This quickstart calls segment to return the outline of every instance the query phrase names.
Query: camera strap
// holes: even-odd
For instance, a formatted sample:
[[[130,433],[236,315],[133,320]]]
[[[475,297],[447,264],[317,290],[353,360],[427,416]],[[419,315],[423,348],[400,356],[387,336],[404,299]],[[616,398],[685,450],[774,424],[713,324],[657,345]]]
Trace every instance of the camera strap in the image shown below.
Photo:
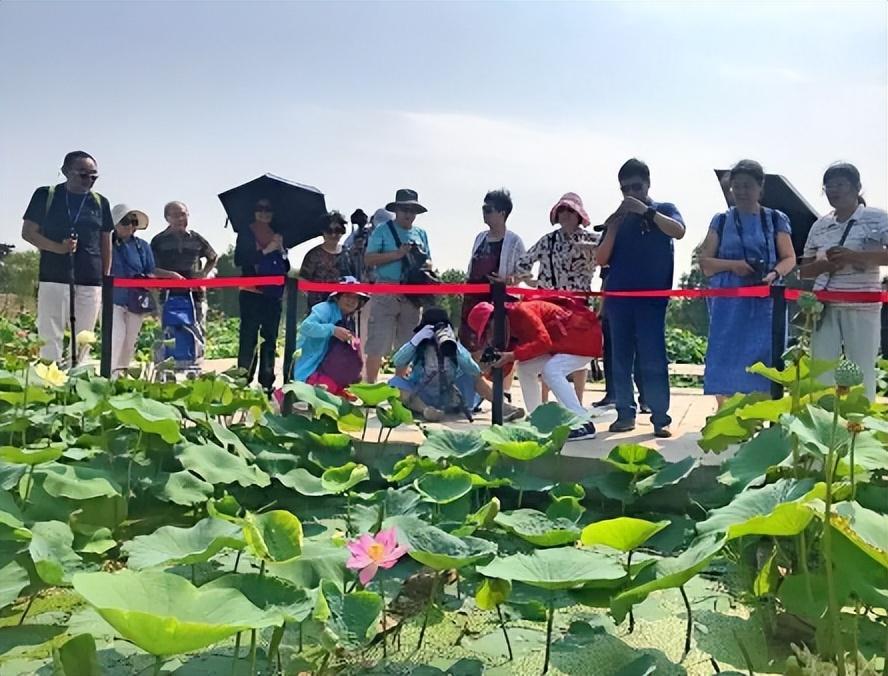
[[[393,221],[388,220],[387,225],[397,248],[400,249],[402,242],[396,231]],[[401,269],[401,282],[406,282],[409,264],[406,256],[400,259]]]
[[[852,227],[856,223],[856,219],[851,218],[847,223],[841,236],[836,246],[840,247],[844,246],[846,240]],[[833,277],[834,272],[829,272],[826,281],[822,290],[826,290]]]

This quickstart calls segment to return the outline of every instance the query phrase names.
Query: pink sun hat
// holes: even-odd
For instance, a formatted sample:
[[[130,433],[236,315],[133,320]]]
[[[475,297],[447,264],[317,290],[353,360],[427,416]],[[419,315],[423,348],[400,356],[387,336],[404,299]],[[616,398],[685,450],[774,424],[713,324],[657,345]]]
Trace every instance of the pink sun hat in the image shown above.
[[[467,324],[476,335],[478,339],[482,338],[494,309],[492,304],[487,302],[480,302],[472,308],[466,319]]]
[[[576,193],[568,192],[563,195],[550,211],[550,222],[553,226],[556,222],[557,212],[560,207],[565,206],[577,213],[580,217],[580,221],[582,225],[590,225],[590,220],[584,208],[582,200]]]

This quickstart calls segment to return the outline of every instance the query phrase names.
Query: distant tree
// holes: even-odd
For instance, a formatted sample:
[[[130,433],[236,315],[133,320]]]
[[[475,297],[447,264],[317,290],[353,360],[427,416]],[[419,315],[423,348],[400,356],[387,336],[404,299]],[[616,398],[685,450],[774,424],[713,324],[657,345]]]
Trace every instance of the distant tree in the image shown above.
[[[239,289],[235,288],[223,288],[221,289],[209,289],[207,293],[207,300],[209,308],[230,317],[239,317],[239,303],[238,299]],[[234,247],[231,246],[219,257],[216,268],[218,277],[240,276],[241,272],[239,268],[234,265]]]
[[[462,295],[443,295],[438,297],[439,301],[439,305],[447,311],[455,328],[459,329],[463,297]],[[447,269],[440,276],[442,283],[464,283],[466,280],[466,273],[464,270],[452,269]]]
[[[708,335],[709,319],[705,298],[691,298],[689,299],[677,299],[670,301],[667,313],[667,324],[671,327],[685,329],[704,337]],[[695,260],[689,272],[682,274],[678,286],[683,289],[708,288],[708,282]]]
[[[39,253],[35,251],[14,251],[14,245],[0,245],[0,294],[3,294],[2,309],[19,311],[28,310],[33,310],[36,304],[39,266]]]

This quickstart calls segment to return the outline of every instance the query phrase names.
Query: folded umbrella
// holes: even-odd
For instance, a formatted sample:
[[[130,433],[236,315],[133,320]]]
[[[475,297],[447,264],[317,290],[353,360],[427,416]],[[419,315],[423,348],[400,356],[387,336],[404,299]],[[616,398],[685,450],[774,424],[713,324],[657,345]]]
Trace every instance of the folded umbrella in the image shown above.
[[[295,182],[270,174],[266,174],[244,184],[228,190],[218,195],[221,202],[236,233],[247,229],[254,219],[255,205],[261,200],[267,200],[271,203],[274,213],[271,229],[282,235],[285,247],[290,248],[322,234],[324,227],[322,217],[327,211],[324,196],[317,188]]]

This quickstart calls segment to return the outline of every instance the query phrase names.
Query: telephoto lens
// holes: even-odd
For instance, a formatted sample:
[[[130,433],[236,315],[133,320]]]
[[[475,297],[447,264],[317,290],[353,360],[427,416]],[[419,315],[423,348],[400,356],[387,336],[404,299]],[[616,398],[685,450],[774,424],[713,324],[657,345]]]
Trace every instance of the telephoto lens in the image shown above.
[[[451,358],[455,358],[457,353],[457,339],[451,326],[447,323],[442,322],[434,326],[435,337],[435,341],[439,351],[444,357]]]

